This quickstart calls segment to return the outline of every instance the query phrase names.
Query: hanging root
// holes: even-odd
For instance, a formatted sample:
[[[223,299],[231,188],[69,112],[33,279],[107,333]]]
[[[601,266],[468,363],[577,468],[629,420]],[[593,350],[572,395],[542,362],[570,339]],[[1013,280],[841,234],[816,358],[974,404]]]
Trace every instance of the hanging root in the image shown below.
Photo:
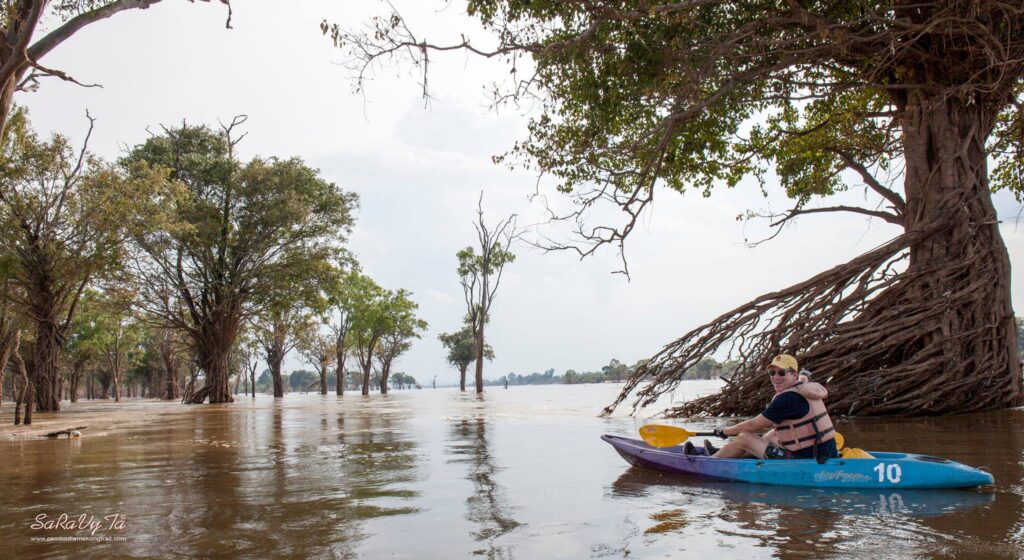
[[[887,415],[933,415],[1022,405],[1019,364],[1007,355],[1007,322],[1014,324],[997,302],[996,278],[1000,278],[999,259],[990,252],[966,252],[926,266],[906,267],[911,248],[939,228],[907,233],[855,259],[787,289],[762,296],[723,315],[672,342],[635,371],[614,403],[602,412],[606,416],[635,392],[634,413],[677,387],[685,371],[704,358],[723,351],[740,362],[734,376],[719,393],[683,403],[663,412],[666,417],[713,415],[756,415],[775,394],[764,372],[773,355],[783,352],[794,355],[830,390],[829,407],[836,414]]]

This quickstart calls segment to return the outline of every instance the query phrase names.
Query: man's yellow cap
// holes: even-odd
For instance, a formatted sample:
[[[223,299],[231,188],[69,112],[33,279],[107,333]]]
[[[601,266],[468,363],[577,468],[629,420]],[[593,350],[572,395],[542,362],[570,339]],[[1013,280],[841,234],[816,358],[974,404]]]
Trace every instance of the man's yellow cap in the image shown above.
[[[774,357],[770,365],[785,370],[799,371],[798,361],[793,356],[786,354],[781,354]]]

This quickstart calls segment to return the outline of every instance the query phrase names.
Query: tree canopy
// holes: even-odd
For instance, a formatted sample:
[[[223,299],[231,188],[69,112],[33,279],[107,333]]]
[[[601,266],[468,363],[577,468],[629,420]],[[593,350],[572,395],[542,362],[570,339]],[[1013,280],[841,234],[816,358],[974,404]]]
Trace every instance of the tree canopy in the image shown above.
[[[168,129],[135,148],[121,163],[126,166],[169,170],[171,179],[183,187],[183,195],[168,203],[168,226],[134,240],[145,255],[138,267],[147,311],[189,334],[199,355],[213,403],[232,400],[227,387],[226,360],[244,319],[253,313],[253,303],[272,301],[282,286],[302,292],[301,282],[319,282],[320,272],[336,261],[352,225],[358,197],[319,177],[319,173],[298,159],[256,158],[245,164],[234,156],[233,128],[245,120],[240,117],[218,132],[205,127],[185,125]]]

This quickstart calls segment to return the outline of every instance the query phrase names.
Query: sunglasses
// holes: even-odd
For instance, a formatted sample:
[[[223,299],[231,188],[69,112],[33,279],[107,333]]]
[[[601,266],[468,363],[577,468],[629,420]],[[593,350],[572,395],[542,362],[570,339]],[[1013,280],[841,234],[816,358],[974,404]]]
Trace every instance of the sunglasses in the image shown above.
[[[767,372],[769,376],[784,376],[792,370],[770,369]]]

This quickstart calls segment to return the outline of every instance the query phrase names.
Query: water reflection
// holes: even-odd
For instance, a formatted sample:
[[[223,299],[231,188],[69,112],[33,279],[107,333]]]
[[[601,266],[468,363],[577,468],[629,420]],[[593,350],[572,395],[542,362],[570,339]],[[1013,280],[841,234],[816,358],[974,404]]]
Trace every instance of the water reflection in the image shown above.
[[[483,554],[490,559],[512,558],[511,547],[497,544],[496,539],[520,526],[519,522],[512,518],[510,509],[505,503],[504,491],[495,480],[498,470],[492,458],[487,439],[488,422],[483,416],[456,419],[451,426],[447,452],[450,456],[449,463],[462,464],[467,465],[467,476],[473,485],[473,493],[466,499],[467,509],[465,518],[476,526],[471,533],[477,542],[486,542],[487,546],[486,550],[476,550],[473,554]]]
[[[0,540],[4,558],[224,557],[237,558],[467,558],[475,554],[492,558],[688,558],[811,557],[1024,558],[1024,410],[930,419],[859,419],[839,425],[851,445],[868,449],[898,450],[942,456],[992,470],[997,486],[982,491],[852,492],[707,482],[632,469],[597,437],[602,433],[634,434],[643,420],[594,418],[594,411],[616,395],[617,385],[515,387],[488,393],[485,401],[442,389],[402,392],[383,398],[290,395],[282,401],[264,397],[222,406],[185,407],[177,403],[123,402],[111,421],[109,403],[76,403],[74,425],[92,425],[82,439],[0,441]],[[35,515],[61,512],[127,516],[126,543],[37,543],[28,527]],[[89,411],[98,411],[107,424],[77,420]]]

